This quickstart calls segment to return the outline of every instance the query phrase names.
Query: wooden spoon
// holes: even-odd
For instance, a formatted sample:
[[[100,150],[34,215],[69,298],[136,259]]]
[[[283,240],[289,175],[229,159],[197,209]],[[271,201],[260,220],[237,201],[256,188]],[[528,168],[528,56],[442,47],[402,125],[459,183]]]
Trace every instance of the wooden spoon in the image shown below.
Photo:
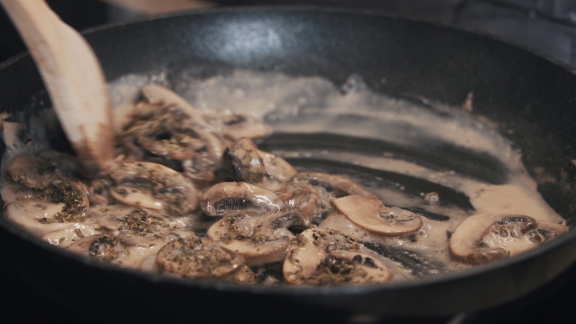
[[[69,26],[62,22],[43,0],[0,0],[27,46],[42,76],[60,122],[70,142],[83,164],[91,171],[103,170],[113,158],[113,146],[112,113],[104,76],[96,56],[84,38]]]

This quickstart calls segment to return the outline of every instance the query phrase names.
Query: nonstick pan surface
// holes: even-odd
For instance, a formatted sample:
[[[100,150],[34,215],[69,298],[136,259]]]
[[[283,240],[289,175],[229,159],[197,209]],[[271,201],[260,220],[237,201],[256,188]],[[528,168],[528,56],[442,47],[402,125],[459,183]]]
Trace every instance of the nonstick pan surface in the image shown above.
[[[97,54],[109,81],[127,74],[162,70],[169,71],[194,70],[199,78],[228,73],[238,68],[256,71],[277,71],[293,76],[319,76],[341,85],[351,75],[360,75],[370,90],[421,104],[438,103],[460,106],[470,91],[474,91],[474,114],[495,121],[500,132],[513,141],[522,152],[523,163],[534,177],[536,170],[545,170],[554,180],[538,184],[538,189],[549,204],[572,225],[575,216],[576,200],[574,166],[571,161],[576,155],[573,139],[576,135],[576,76],[568,68],[527,51],[484,36],[444,26],[375,14],[325,9],[266,8],[211,10],[149,19],[95,29],[85,34]],[[296,309],[301,305],[315,305],[324,308],[393,315],[441,315],[491,307],[522,296],[551,280],[572,264],[576,257],[576,235],[573,231],[544,246],[516,257],[452,274],[445,274],[408,282],[362,287],[250,287],[172,278],[123,269],[85,259],[44,243],[9,223],[1,221],[2,253],[21,270],[23,279],[47,292],[56,294],[63,304],[90,308],[105,301],[123,301],[144,311],[152,309],[187,315],[190,311],[219,314],[225,304],[226,314],[237,313],[263,305],[270,311]],[[3,109],[13,113],[25,123],[49,105],[42,94],[42,82],[31,58],[25,55],[1,65],[0,71],[0,100]],[[261,143],[266,149],[273,150],[279,145],[331,146],[344,150],[351,147],[363,152],[387,143],[370,143],[328,135],[304,139],[295,134],[277,134]],[[482,165],[471,163],[460,170],[498,183],[498,166],[455,147],[442,152],[467,161],[482,160]],[[350,166],[322,161],[299,160],[290,161],[303,168],[321,167],[348,171]],[[62,134],[52,130],[46,134],[56,148],[67,149]],[[357,168],[351,171],[370,177],[372,171]],[[432,156],[416,152],[403,152],[413,157]]]

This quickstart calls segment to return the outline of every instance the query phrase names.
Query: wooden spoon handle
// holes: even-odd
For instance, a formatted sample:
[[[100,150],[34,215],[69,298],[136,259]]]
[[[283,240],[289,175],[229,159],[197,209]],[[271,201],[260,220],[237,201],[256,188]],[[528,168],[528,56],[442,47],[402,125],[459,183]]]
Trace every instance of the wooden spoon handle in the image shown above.
[[[104,76],[96,56],[84,38],[69,26],[62,22],[43,0],[0,0],[27,46],[41,74],[61,124],[70,142],[84,165],[92,171],[102,170],[113,157],[113,145],[112,114]]]

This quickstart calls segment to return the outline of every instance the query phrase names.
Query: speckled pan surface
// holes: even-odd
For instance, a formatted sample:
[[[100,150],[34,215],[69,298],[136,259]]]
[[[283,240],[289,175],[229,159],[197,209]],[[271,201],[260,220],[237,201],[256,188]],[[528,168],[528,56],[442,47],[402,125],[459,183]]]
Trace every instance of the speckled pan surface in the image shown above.
[[[238,68],[259,71],[276,71],[295,76],[320,76],[341,85],[352,74],[360,75],[372,91],[412,101],[423,106],[436,103],[460,106],[470,91],[474,91],[474,114],[495,121],[500,132],[522,150],[523,163],[532,175],[545,170],[550,177],[538,185],[538,189],[549,204],[572,225],[575,217],[576,175],[569,160],[576,158],[575,135],[576,76],[568,69],[529,52],[486,37],[437,25],[372,14],[343,12],[334,10],[260,8],[254,9],[205,11],[142,21],[94,30],[86,35],[101,61],[108,80],[114,80],[123,75],[158,70],[175,71],[188,70],[200,77],[227,74]],[[362,287],[247,287],[218,283],[184,280],[140,273],[87,260],[47,245],[2,220],[2,239],[21,256],[21,263],[31,271],[40,269],[47,286],[54,285],[73,303],[75,298],[69,293],[81,286],[90,291],[86,303],[95,302],[112,294],[123,299],[138,300],[141,305],[184,311],[176,306],[190,303],[209,312],[224,303],[237,310],[259,302],[271,309],[284,309],[286,304],[315,304],[325,307],[401,315],[445,314],[488,307],[514,299],[540,286],[560,273],[576,259],[576,234],[572,231],[547,245],[514,258],[477,267],[454,274],[441,275],[408,282]],[[492,182],[498,182],[499,168],[489,160],[456,147],[430,146],[430,151],[413,151],[376,141],[368,143],[356,139],[322,135],[311,137],[278,133],[264,142],[263,146],[273,151],[278,145],[328,146],[334,149],[370,155],[375,149],[394,152],[405,159],[431,165],[449,163],[455,159],[466,162],[449,167]],[[30,57],[24,56],[3,65],[0,71],[0,100],[3,110],[15,112],[26,122],[43,104],[30,105],[31,98],[44,88]],[[334,163],[310,160],[291,161],[296,165],[350,170],[371,176],[392,177],[396,176]],[[60,133],[52,132],[51,142],[57,147],[65,146]],[[462,203],[458,195],[453,194],[454,203]],[[169,301],[154,296],[172,296]]]

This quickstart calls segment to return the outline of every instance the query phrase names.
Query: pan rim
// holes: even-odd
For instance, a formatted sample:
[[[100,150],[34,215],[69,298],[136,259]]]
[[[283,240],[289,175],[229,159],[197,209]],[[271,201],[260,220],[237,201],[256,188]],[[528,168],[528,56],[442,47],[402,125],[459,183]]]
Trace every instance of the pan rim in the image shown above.
[[[51,245],[3,218],[0,221],[0,226],[22,239],[50,253],[55,253],[84,265],[121,274],[133,276],[155,283],[177,284],[189,287],[214,289],[223,292],[246,292],[258,294],[269,294],[283,296],[309,296],[331,294],[346,295],[350,296],[375,292],[382,293],[390,293],[401,290],[434,286],[491,273],[510,266],[519,265],[529,260],[542,256],[567,245],[576,238],[576,230],[570,229],[567,233],[552,241],[540,247],[510,258],[476,266],[453,273],[440,274],[403,282],[396,282],[363,286],[342,286],[322,287],[300,286],[266,286],[262,285],[246,286],[230,283],[193,279],[169,277],[161,274],[146,273],[141,271],[125,268],[97,261]],[[225,12],[238,13],[265,11],[302,13],[316,12],[321,13],[336,13],[354,16],[363,15],[413,22],[432,25],[489,39],[530,53],[572,74],[576,73],[574,69],[563,63],[533,50],[489,34],[460,27],[455,27],[444,23],[432,22],[422,20],[366,10],[355,10],[330,7],[304,6],[256,6],[252,7],[240,7],[212,8],[147,16],[116,23],[108,24],[84,30],[81,34],[86,35],[131,24],[144,23],[151,21],[174,18],[199,16],[213,14],[220,14]],[[0,64],[0,73],[8,67],[29,56],[28,52],[23,52],[5,61]],[[556,276],[547,279],[541,285]]]

